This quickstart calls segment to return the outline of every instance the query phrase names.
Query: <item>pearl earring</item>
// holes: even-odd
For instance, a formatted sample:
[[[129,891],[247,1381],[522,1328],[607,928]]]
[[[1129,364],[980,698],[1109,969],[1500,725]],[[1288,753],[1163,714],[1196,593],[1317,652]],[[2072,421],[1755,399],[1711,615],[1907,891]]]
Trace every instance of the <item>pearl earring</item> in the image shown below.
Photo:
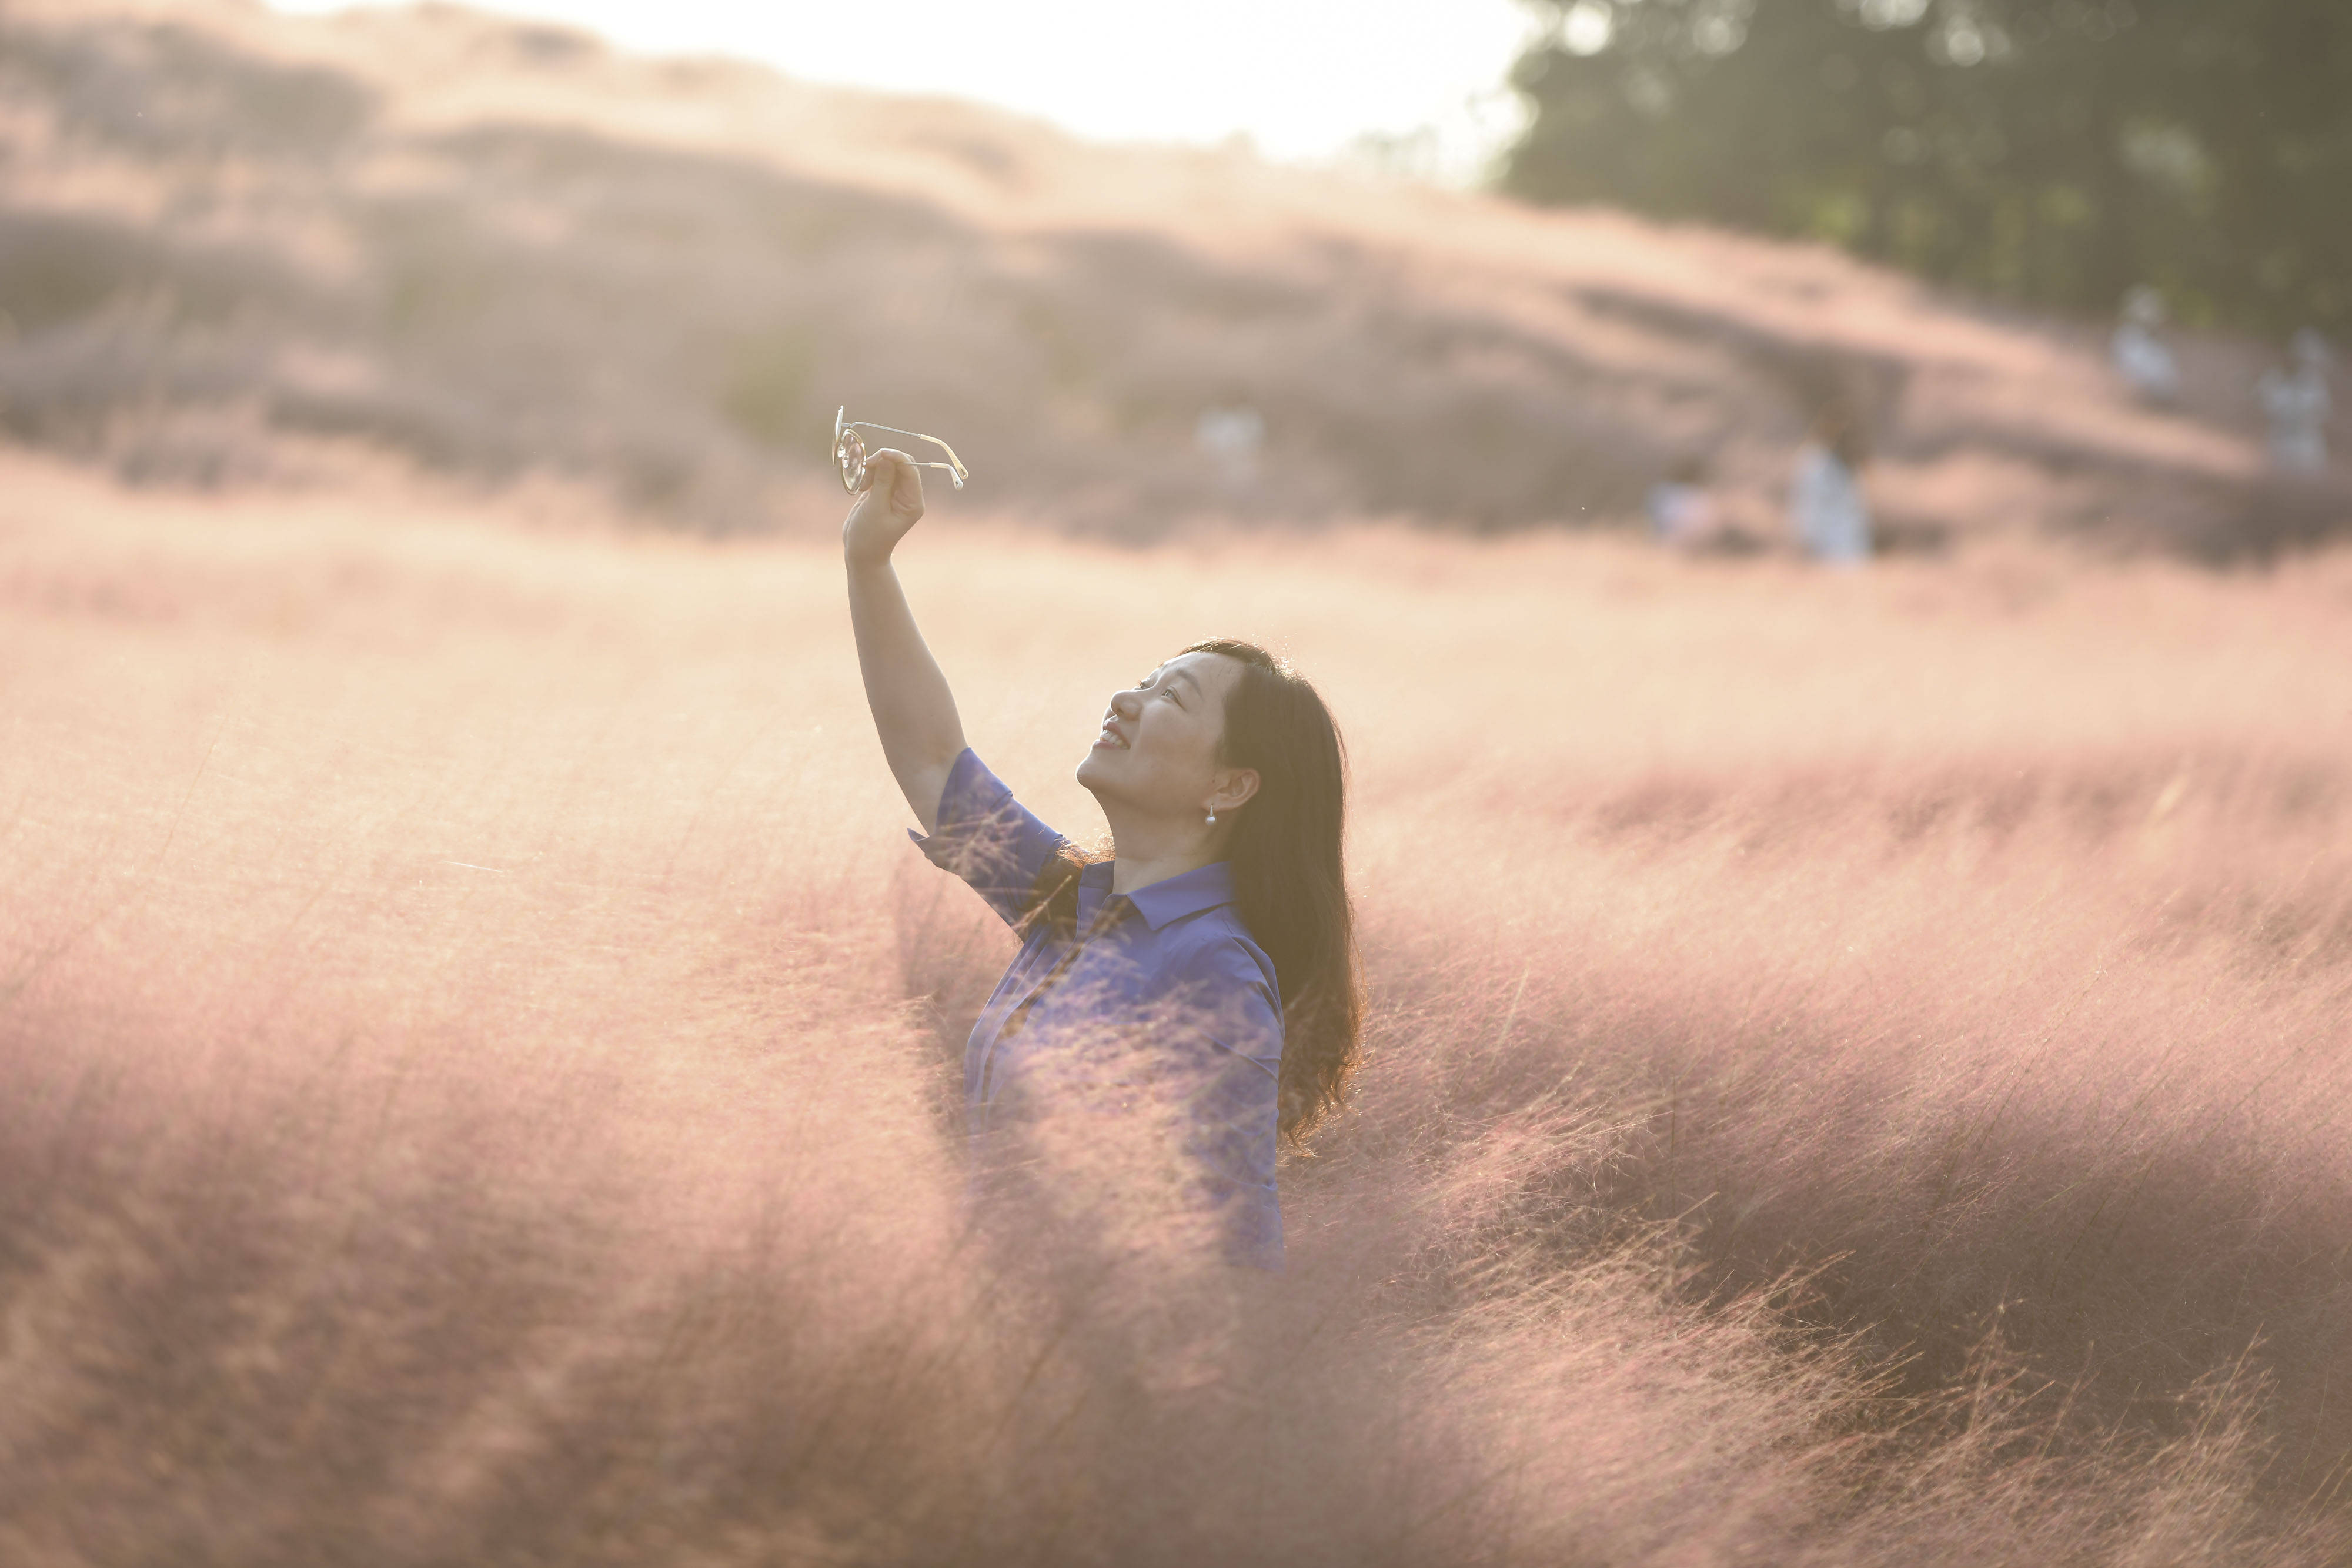
[[[1213,804],[1208,810],[1206,815],[1206,824],[1212,827],[1215,825],[1217,819]]]

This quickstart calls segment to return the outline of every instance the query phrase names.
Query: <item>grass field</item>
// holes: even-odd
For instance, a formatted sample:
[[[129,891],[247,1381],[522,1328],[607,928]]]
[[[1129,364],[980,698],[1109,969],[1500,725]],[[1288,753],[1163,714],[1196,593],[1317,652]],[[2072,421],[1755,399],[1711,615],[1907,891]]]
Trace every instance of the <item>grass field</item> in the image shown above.
[[[2100,564],[2018,543],[1848,575],[1656,558],[1609,539],[1469,542],[1370,528],[1118,552],[934,513],[902,567],[978,747],[1046,816],[1082,836],[1097,821],[1069,778],[1107,694],[1189,640],[1228,631],[1283,645],[1327,690],[1349,736],[1373,1032],[1353,1108],[1284,1175],[1292,1269],[1270,1284],[1052,1230],[1003,1235],[966,1224],[950,1113],[954,1050],[1007,939],[915,853],[858,697],[835,551],[820,542],[692,543],[408,489],[187,500],[2,455],[0,512],[0,1561],[30,1568],[124,1563],[2315,1563],[2352,1550],[2352,555],[2316,554],[2255,576]]]

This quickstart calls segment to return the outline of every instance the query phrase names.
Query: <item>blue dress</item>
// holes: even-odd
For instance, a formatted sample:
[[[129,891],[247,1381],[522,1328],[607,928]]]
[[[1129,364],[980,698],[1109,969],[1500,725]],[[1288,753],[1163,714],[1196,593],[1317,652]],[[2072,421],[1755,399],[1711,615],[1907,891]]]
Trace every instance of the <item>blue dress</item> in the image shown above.
[[[964,1055],[969,1123],[976,1137],[1018,1120],[1040,1102],[1031,1092],[1114,1037],[1124,1042],[1116,1074],[1140,1071],[1178,1098],[1182,1187],[1212,1218],[1226,1256],[1238,1262],[1278,1270],[1284,1253],[1276,1174],[1279,1065],[1285,1030],[1274,964],[1237,917],[1228,863],[1218,862],[1115,897],[1109,862],[1087,866],[1079,882],[1076,925],[1062,934],[1037,921],[974,1024]],[[909,834],[932,862],[964,878],[1008,924],[1029,915],[1037,876],[1068,841],[1027,810],[969,748],[952,765],[932,835]]]

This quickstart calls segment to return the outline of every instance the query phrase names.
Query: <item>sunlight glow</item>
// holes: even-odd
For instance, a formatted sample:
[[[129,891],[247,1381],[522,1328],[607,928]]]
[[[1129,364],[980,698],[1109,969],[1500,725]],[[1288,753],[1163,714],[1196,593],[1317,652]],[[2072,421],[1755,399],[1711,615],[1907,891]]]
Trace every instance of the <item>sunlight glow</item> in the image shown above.
[[[1561,30],[1563,45],[1571,54],[1589,57],[1606,47],[1614,31],[1614,10],[1601,0],[1580,0],[1565,13]]]
[[[1521,121],[1503,78],[1538,19],[1517,0],[1197,0],[1182,8],[1091,5],[1080,0],[1003,0],[984,8],[942,0],[851,6],[700,0],[501,0],[484,8],[583,26],[629,48],[663,53],[724,53],[754,58],[799,78],[977,99],[1047,120],[1091,139],[1213,143],[1244,136],[1267,156],[1286,161],[1323,160],[1411,139],[1459,176],[1515,134]],[[273,0],[281,11],[341,10],[348,0]]]

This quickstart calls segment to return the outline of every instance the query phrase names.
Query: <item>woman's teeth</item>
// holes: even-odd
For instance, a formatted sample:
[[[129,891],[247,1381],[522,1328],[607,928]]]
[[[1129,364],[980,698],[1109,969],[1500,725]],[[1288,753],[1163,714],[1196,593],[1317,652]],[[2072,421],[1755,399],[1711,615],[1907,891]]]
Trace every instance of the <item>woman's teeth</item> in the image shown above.
[[[1107,724],[1098,735],[1097,745],[1124,749],[1129,747],[1129,743],[1114,729]]]

